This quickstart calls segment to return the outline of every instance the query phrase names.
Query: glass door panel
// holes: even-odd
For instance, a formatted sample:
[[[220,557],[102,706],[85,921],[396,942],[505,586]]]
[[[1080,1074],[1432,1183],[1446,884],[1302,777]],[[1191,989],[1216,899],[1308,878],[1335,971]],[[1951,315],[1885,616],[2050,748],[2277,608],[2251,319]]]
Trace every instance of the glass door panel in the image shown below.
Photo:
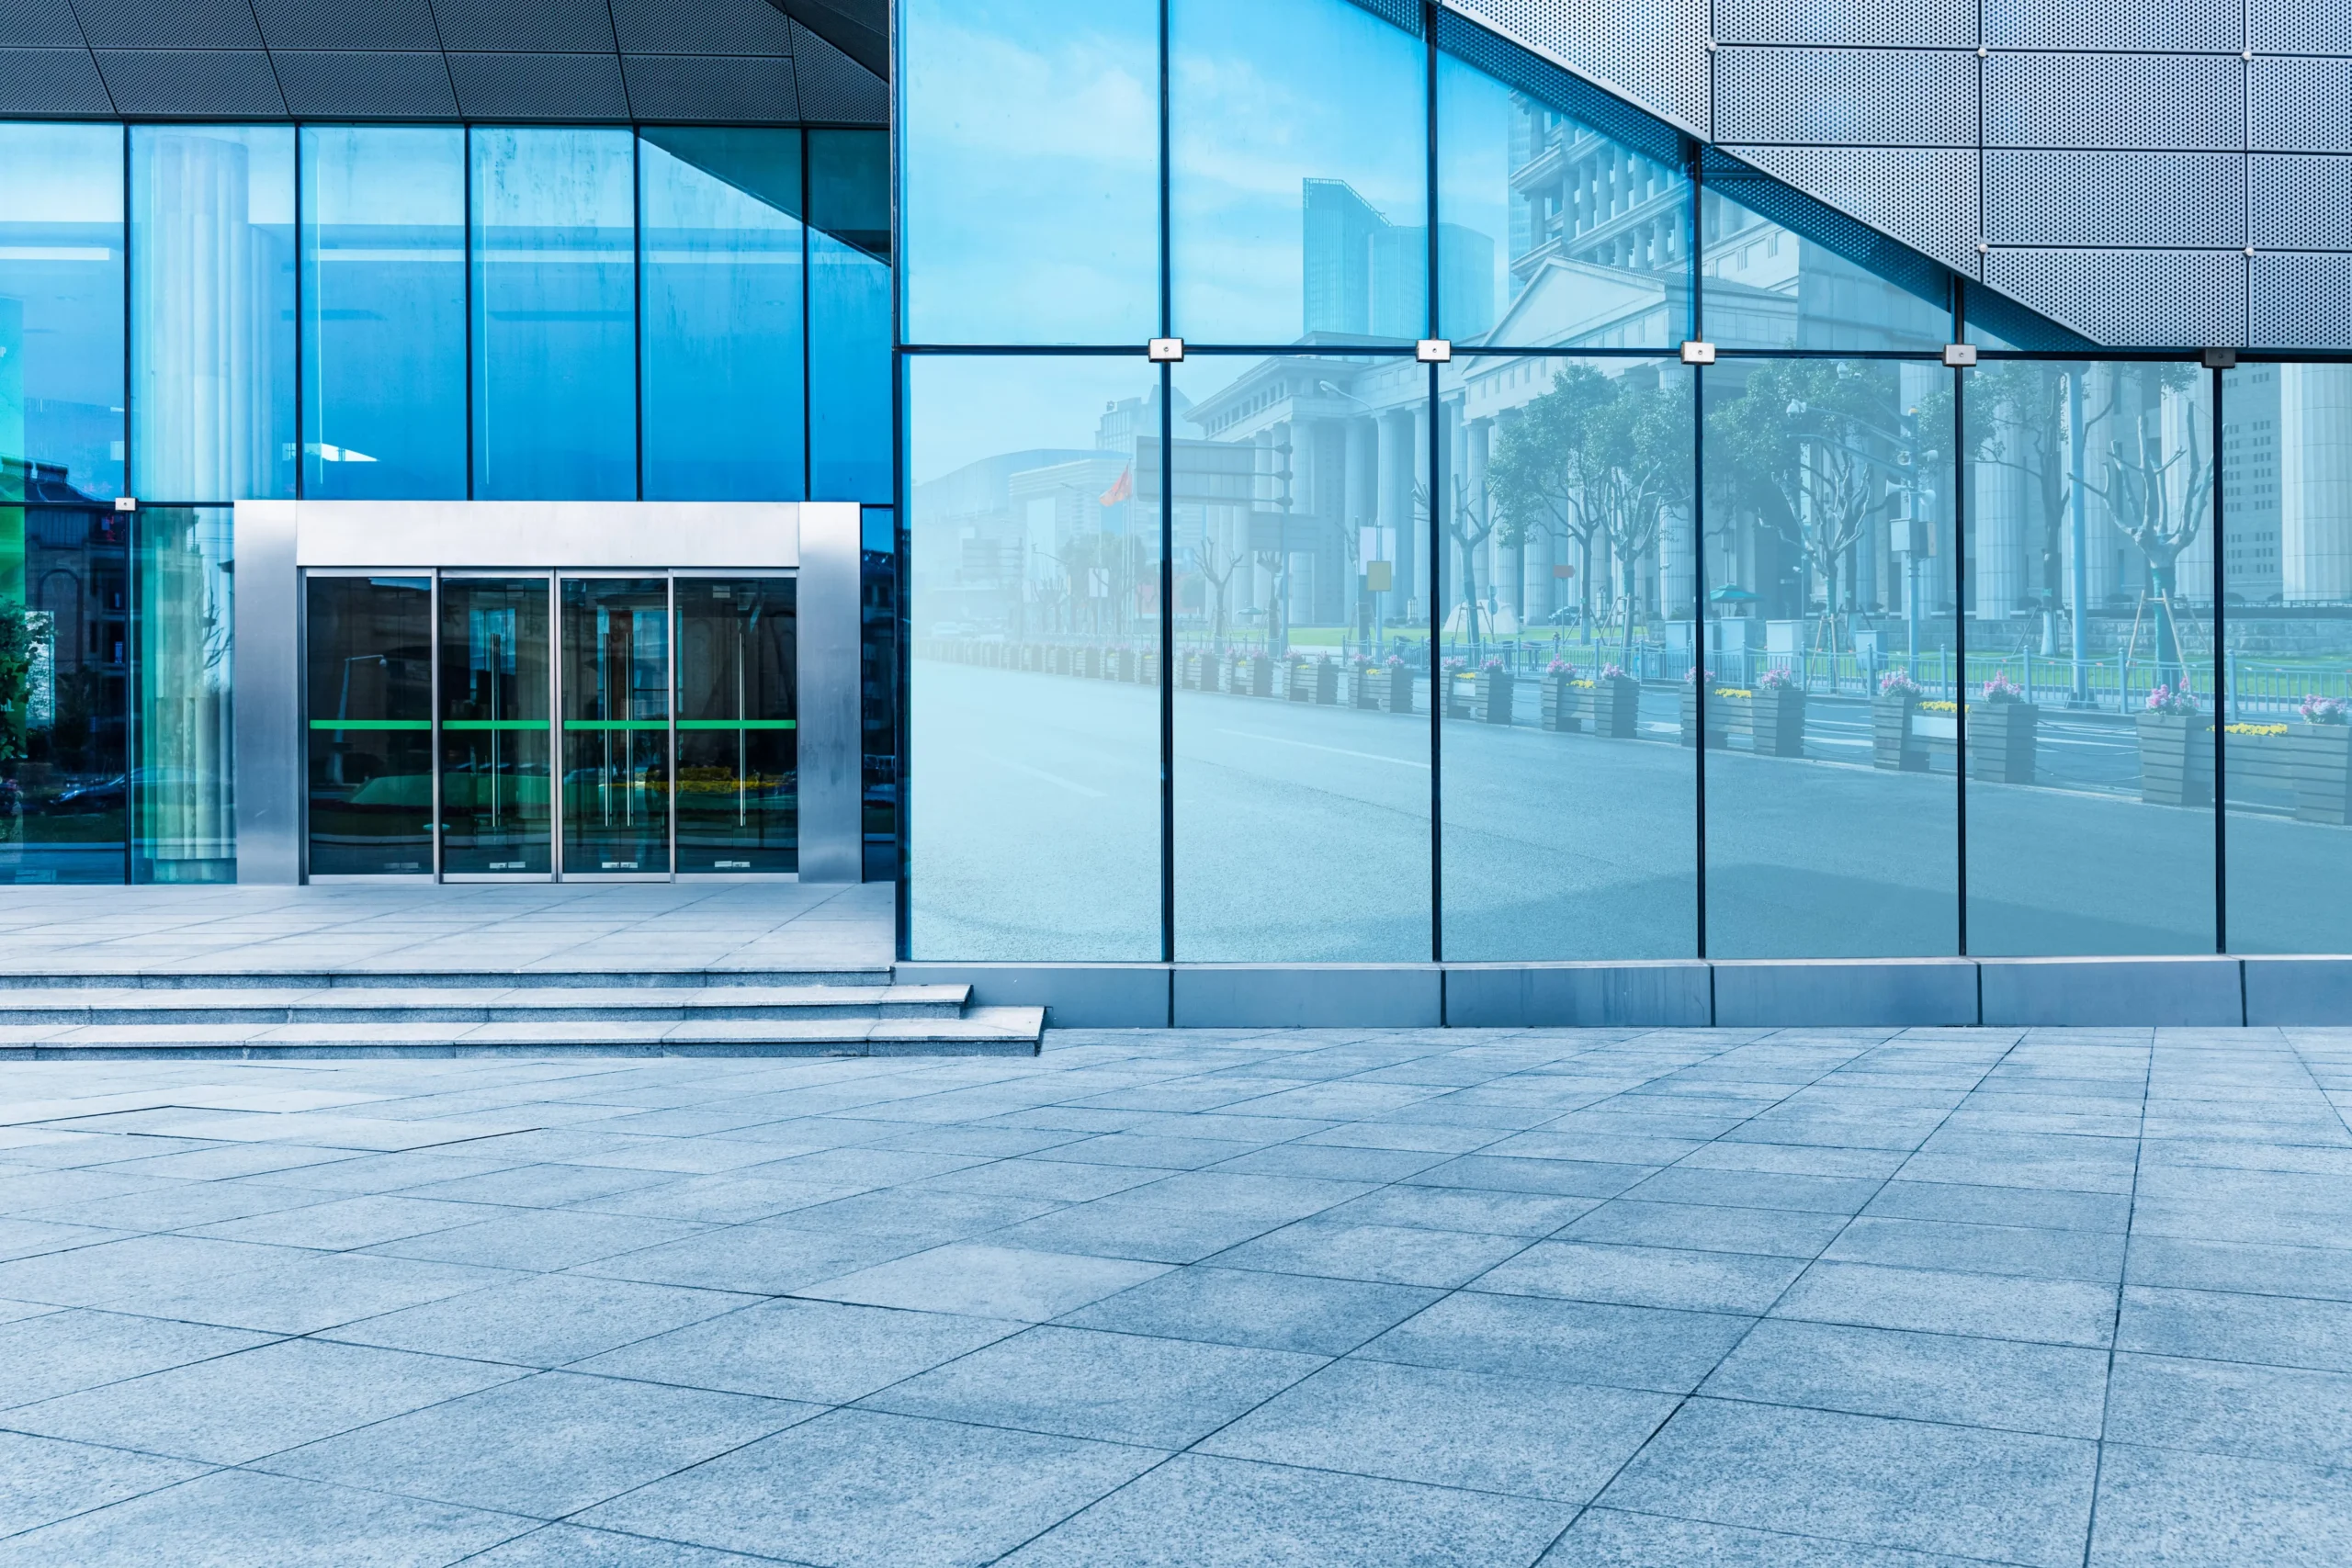
[[[550,770],[549,581],[544,577],[491,579],[444,578],[440,607],[441,792],[444,874],[548,874],[552,868]]]
[[[12,671],[6,652],[0,652],[0,884],[120,883],[126,879],[128,656],[126,521],[119,513],[0,506],[0,648],[5,648],[14,620],[18,641]]]
[[[562,579],[563,870],[566,874],[666,874],[670,870],[671,727],[670,723],[669,584],[665,579]]]
[[[789,872],[797,870],[796,581],[789,577],[680,580],[676,583],[678,667],[678,869],[683,873]]]
[[[432,651],[431,579],[421,576],[314,577],[308,579],[306,663],[310,871],[313,875],[426,874],[433,873]]]

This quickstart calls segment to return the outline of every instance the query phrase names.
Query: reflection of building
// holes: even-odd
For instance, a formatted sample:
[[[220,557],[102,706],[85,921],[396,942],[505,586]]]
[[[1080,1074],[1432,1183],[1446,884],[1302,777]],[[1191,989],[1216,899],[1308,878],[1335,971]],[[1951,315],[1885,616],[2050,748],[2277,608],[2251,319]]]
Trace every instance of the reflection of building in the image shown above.
[[[1303,183],[1303,319],[1305,335],[1338,334],[1417,341],[1428,333],[1428,228],[1392,223],[1343,180],[1309,178]],[[1440,303],[1450,332],[1465,338],[1482,334],[1494,320],[1492,241],[1462,224],[1441,225]]]

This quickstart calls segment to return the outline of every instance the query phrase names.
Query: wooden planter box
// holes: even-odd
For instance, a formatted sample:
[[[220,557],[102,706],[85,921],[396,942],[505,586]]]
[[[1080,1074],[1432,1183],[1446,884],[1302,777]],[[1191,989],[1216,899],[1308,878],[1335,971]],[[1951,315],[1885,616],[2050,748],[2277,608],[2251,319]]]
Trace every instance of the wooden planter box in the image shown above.
[[[1338,705],[1340,699],[1340,667],[1334,660],[1316,660],[1308,668],[1309,696],[1314,703],[1320,705]]]
[[[1710,748],[1722,748],[1736,717],[1731,709],[1736,703],[1742,711],[1736,716],[1744,722],[1746,700],[1722,697],[1711,691],[1705,710],[1706,729],[1705,745]],[[1680,721],[1681,743],[1687,747],[1698,745],[1699,704],[1696,687],[1686,683],[1680,698]]]
[[[1578,732],[1585,728],[1588,702],[1599,693],[1596,685],[1579,683],[1564,675],[1547,675],[1542,678],[1540,688],[1540,724],[1544,729],[1557,732]]]
[[[1136,657],[1130,649],[1114,649],[1105,652],[1102,672],[1102,678],[1121,682],[1132,682],[1135,678],[1135,667]]]
[[[1156,652],[1147,652],[1136,656],[1135,679],[1137,683],[1157,686],[1159,682],[1159,655]]]
[[[1105,656],[1105,650],[1098,647],[1089,646],[1078,650],[1080,661],[1076,672],[1083,678],[1099,679],[1102,677]]]
[[[2298,723],[2291,725],[2289,740],[2296,803],[2295,815],[2299,820],[2336,825],[2352,825],[2352,726]],[[2236,752],[2233,750],[2231,765],[2234,768]]]
[[[1917,699],[1916,694],[1902,692],[1877,696],[1872,702],[1872,759],[1875,768],[1891,771],[1926,771],[1929,766],[1927,748],[1914,742],[1912,721]]]
[[[1409,715],[1415,712],[1415,696],[1416,678],[1408,669],[1392,668],[1377,678],[1383,691],[1382,706],[1390,713]]]
[[[2039,705],[2014,702],[1979,702],[1967,707],[1968,776],[1973,781],[2032,784],[2036,772],[2036,742]],[[2210,750],[2207,767],[2210,792]]]
[[[1261,655],[1248,656],[1245,661],[1248,684],[1246,689],[1249,695],[1262,697],[1273,696],[1275,661],[1271,656]]]
[[[2142,712],[2137,718],[2143,802],[2189,807],[2211,805],[2213,775],[2212,719],[2205,714],[2174,715]]]
[[[1443,716],[1450,719],[1467,719],[1473,716],[1476,694],[1475,682],[1466,671],[1442,671],[1435,679],[1438,688],[1443,690]]]
[[[1473,716],[1485,723],[1507,725],[1512,721],[1514,678],[1509,671],[1482,671],[1476,677],[1473,691]]]
[[[1798,758],[1804,755],[1805,694],[1800,687],[1761,687],[1746,702],[1748,709],[1748,727],[1756,754],[1784,758]]]
[[[1358,667],[1352,671],[1350,682],[1350,691],[1353,707],[1361,709],[1378,709],[1384,705],[1385,692],[1388,677],[1385,667]]]
[[[1051,672],[1060,675],[1069,675],[1073,673],[1076,667],[1076,650],[1067,646],[1057,646],[1051,649]]]
[[[1583,692],[1585,717],[1595,734],[1620,739],[1632,739],[1636,735],[1641,682],[1630,677],[1620,676],[1599,680],[1591,690]]]

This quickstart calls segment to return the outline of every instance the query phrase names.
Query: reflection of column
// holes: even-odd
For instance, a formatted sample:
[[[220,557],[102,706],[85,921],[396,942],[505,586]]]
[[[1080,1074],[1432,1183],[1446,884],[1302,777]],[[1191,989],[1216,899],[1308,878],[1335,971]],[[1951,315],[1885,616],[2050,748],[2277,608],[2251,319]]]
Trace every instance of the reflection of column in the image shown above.
[[[1442,615],[1433,604],[1440,586],[1431,559],[1432,518],[1439,515],[1435,492],[1435,477],[1430,470],[1430,412],[1425,400],[1413,408],[1409,455],[1413,478],[1408,494],[1418,491],[1426,502],[1416,516],[1408,506],[1408,520],[1412,540],[1410,558],[1416,565],[1412,579],[1421,615],[1433,630]]]
[[[1354,558],[1357,566],[1341,583],[1342,619],[1351,626],[1355,623],[1360,590],[1360,574],[1369,558],[1361,554],[1359,541],[1363,528],[1374,526],[1379,522],[1376,422],[1362,416],[1346,419],[1343,428],[1343,468],[1340,505],[1334,518],[1335,525],[1345,531],[1339,544],[1341,561]]]
[[[1412,455],[1413,419],[1409,412],[1389,412],[1374,420],[1378,475],[1375,499],[1377,525],[1390,533],[1396,569],[1386,612],[1391,619],[1402,619],[1406,603],[1415,592],[1411,491],[1414,468]]]
[[[1971,559],[1976,571],[1975,613],[1978,619],[2001,619],[2026,607],[2026,519],[2031,508],[2029,476],[2019,460],[2030,448],[2013,404],[2002,403],[1994,412],[1993,443],[2002,459],[1977,461],[1973,490],[1974,538]]]
[[[1498,598],[1503,594],[1510,575],[1504,569],[1504,553],[1493,523],[1492,505],[1487,491],[1492,421],[1487,417],[1464,422],[1464,472],[1468,502],[1476,509],[1481,520],[1490,526],[1479,552],[1485,558],[1485,580],[1475,587],[1480,603],[1485,603],[1487,589],[1492,588]],[[1510,595],[1516,597],[1516,584],[1509,584]]]
[[[1662,572],[1661,593],[1661,617],[1670,620],[1692,619],[1696,596],[1691,522],[1687,511],[1677,510],[1666,513],[1660,532],[1659,554]],[[1606,547],[1596,547],[1593,570],[1597,583],[1606,583],[1602,564]],[[1605,599],[1595,606],[1598,614],[1607,614]]]
[[[2287,603],[2341,602],[2352,598],[2352,367],[2338,365],[2280,366],[2278,448],[2280,497],[2279,557],[2282,597]]]

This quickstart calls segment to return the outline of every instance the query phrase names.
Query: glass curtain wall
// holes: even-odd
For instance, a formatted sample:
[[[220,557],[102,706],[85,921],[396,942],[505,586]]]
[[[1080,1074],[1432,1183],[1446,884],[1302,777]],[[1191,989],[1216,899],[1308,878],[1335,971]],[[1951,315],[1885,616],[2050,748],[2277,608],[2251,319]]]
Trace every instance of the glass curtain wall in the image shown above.
[[[908,952],[933,958],[1457,961],[2343,952],[2352,932],[2333,889],[2352,866],[2352,367],[2109,355],[1442,11],[1380,0],[1162,0],[1043,17],[1034,6],[907,8],[901,357],[910,657]],[[1184,339],[1180,364],[1145,362],[1151,336]],[[1452,353],[1432,367],[1409,344],[1433,335]]]

